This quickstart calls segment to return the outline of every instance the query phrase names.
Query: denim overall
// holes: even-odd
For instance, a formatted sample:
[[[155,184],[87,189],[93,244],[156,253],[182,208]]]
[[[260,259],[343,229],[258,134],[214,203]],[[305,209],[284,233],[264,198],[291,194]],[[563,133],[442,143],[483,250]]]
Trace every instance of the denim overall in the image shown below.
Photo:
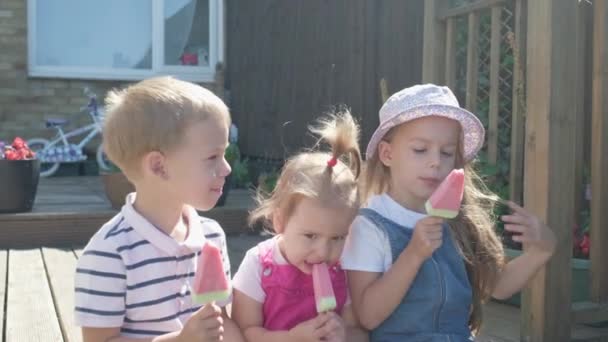
[[[443,243],[434,253],[432,257],[424,262],[405,296],[391,315],[370,334],[370,340],[374,342],[402,341],[415,342],[457,342],[473,340],[468,324],[472,298],[472,292],[464,262],[454,243],[448,230],[448,225],[443,226]],[[393,264],[412,238],[413,229],[402,226],[395,222],[384,217],[370,209],[366,208],[360,210],[359,214],[371,221],[377,228],[383,230],[387,234],[391,249]]]

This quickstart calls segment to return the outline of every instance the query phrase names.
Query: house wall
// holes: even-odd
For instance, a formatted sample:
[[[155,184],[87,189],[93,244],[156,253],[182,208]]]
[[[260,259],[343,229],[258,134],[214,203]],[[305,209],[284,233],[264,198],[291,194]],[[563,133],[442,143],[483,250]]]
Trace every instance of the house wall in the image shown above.
[[[91,122],[87,113],[79,113],[79,108],[87,104],[87,99],[82,90],[87,87],[102,100],[109,89],[125,86],[129,82],[113,81],[53,79],[28,77],[27,62],[27,0],[1,0],[0,5],[0,140],[11,140],[15,136],[20,136],[26,139],[34,137],[53,137],[55,129],[47,129],[43,126],[45,118],[65,118],[70,120],[69,128]],[[202,84],[223,98],[223,78],[220,72],[214,83]],[[95,140],[91,144],[93,148],[100,142]]]

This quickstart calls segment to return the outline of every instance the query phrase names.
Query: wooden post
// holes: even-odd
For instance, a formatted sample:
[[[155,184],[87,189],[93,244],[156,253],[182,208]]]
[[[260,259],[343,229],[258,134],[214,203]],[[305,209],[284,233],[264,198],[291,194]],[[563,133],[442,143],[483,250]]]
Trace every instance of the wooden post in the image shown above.
[[[445,4],[445,0],[426,0],[424,4],[424,32],[423,55],[423,67],[422,78],[424,83],[428,82],[441,85],[445,84],[445,59],[446,31],[445,22],[437,18]]]
[[[468,16],[468,33],[467,56],[466,94],[466,108],[471,112],[476,113],[477,101],[478,75],[478,66],[479,28],[479,12],[471,12]]]
[[[577,66],[576,39],[577,24],[576,19],[577,1],[566,0],[528,1],[527,96],[528,101],[526,123],[524,198],[526,208],[536,214],[552,228],[558,238],[558,245],[554,256],[535,276],[525,291],[522,313],[522,341],[570,341],[571,312],[571,274],[570,263],[572,252],[572,227],[575,215],[573,205],[575,163],[579,162],[575,152],[576,135],[575,122],[578,108],[575,100],[581,89],[572,89],[572,80],[576,79]]]
[[[502,7],[496,7],[491,8],[491,30],[490,53],[490,81],[489,104],[489,111],[488,116],[489,120],[487,136],[488,160],[491,165],[496,165],[498,157],[498,131],[499,111],[500,107],[499,100],[499,79],[500,65],[501,29],[501,19]]]
[[[445,65],[445,82],[448,87],[454,92],[456,92],[456,29],[455,31],[456,23],[456,19],[451,17],[446,20],[446,49],[445,58],[446,56]]]
[[[607,63],[608,53],[608,4],[604,1],[594,1],[593,56],[593,79],[592,122],[591,165],[591,186],[592,190],[591,211],[591,250],[590,254],[591,262],[591,289],[592,299],[597,302],[608,302],[608,269],[605,264],[608,259],[608,197],[608,180],[606,176],[608,172],[608,67]]]
[[[525,87],[526,46],[527,4],[527,0],[516,0],[515,5],[515,25],[512,46],[515,60],[513,74],[512,111],[511,133],[510,184],[510,199],[518,203],[522,203],[523,197],[523,173],[524,151],[524,132],[526,96]]]

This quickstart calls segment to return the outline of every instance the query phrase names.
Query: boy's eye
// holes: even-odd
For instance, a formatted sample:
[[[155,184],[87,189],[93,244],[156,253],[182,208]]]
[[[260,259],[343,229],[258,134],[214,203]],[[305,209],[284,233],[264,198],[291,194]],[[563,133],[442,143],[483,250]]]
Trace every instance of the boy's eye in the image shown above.
[[[337,241],[342,241],[346,239],[346,236],[336,236],[338,237],[333,237],[332,240]]]
[[[443,151],[440,153],[444,156],[448,157],[452,157],[453,155],[453,153],[451,152]]]
[[[420,154],[418,153],[423,153],[427,150],[423,148],[414,148],[413,150],[414,152]]]
[[[305,237],[309,239],[313,240],[317,238],[317,235],[315,234],[305,234]]]
[[[210,160],[214,160],[218,158],[218,155],[214,155],[208,158]]]

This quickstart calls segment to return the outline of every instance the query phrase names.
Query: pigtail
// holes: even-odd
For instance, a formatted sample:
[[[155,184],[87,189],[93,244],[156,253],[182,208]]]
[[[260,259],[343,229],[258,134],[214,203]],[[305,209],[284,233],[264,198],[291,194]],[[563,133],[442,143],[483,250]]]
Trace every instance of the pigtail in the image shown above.
[[[310,131],[319,137],[317,142],[317,146],[324,142],[328,144],[331,148],[331,156],[327,164],[328,172],[332,171],[338,160],[341,160],[346,154],[346,161],[356,180],[360,176],[362,161],[358,142],[359,142],[360,131],[359,127],[347,108],[340,108],[339,112],[329,114],[327,118],[319,120],[318,126],[314,127],[310,127]]]

